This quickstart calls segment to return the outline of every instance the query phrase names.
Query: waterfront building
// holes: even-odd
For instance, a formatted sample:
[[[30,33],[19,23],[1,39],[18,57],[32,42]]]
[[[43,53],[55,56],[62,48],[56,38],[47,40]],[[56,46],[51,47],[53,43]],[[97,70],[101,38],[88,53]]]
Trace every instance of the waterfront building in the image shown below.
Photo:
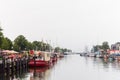
[[[111,45],[111,50],[120,50],[120,42],[118,42],[116,43]]]

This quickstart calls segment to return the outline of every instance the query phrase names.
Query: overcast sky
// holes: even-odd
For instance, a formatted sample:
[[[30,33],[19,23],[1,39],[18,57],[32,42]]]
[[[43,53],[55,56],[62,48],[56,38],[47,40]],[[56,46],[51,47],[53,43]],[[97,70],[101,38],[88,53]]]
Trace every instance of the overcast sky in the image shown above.
[[[74,51],[84,51],[85,46],[89,46],[89,48],[94,45],[99,44],[100,44],[104,41],[108,41],[111,44],[120,41],[120,35],[119,37],[120,31],[120,0],[0,0],[0,19],[1,25],[4,30],[3,32],[5,36],[13,40],[19,35],[21,34],[25,36],[29,41],[39,40],[39,41],[43,39],[45,42],[47,39],[48,43],[51,39],[51,45],[55,46],[59,46],[65,48],[65,47],[73,50]]]

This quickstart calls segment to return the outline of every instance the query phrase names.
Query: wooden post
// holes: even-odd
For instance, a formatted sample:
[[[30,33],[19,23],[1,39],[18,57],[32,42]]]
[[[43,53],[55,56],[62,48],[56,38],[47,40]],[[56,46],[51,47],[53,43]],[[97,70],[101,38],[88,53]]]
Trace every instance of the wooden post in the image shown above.
[[[30,66],[28,65],[30,60],[30,56],[28,56],[27,61],[27,67]]]
[[[25,67],[25,58],[23,56],[22,61],[22,65],[24,69]]]
[[[25,57],[25,70],[27,67],[27,57]]]
[[[8,70],[5,72],[9,74],[10,70],[10,58],[8,56],[7,61],[7,69]]]
[[[3,69],[3,59],[1,55],[0,57],[0,70],[1,68],[0,73],[1,73]]]
[[[2,61],[3,59],[2,69],[5,74],[5,57],[3,57]]]
[[[21,58],[19,58],[19,70],[21,70]]]
[[[25,56],[23,59],[23,66],[25,69],[26,61]]]
[[[17,57],[15,60],[15,65],[16,71],[17,71],[19,67],[19,62]]]
[[[23,67],[23,58],[21,58],[21,70]]]
[[[13,73],[14,69],[14,61],[12,57],[11,62],[11,70]]]
[[[33,58],[34,60],[34,64],[36,67],[36,60],[35,62],[36,57],[35,54]]]

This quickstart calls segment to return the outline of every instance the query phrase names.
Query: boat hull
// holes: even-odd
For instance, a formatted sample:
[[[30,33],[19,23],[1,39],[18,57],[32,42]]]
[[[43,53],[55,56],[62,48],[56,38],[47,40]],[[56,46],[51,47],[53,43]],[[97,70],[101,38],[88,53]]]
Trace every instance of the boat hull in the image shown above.
[[[30,60],[30,62],[28,63],[30,67],[43,67],[51,65],[50,64],[50,62],[49,61],[39,60]]]
[[[53,57],[55,58],[52,58],[52,62],[56,62],[57,61],[57,57]]]

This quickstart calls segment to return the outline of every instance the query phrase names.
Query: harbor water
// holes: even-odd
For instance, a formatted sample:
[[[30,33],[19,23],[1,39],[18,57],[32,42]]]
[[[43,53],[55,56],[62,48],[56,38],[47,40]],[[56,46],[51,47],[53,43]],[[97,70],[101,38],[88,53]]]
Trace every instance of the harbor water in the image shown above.
[[[12,79],[11,78],[7,79],[8,80],[10,79],[11,80],[13,79],[14,80],[120,80],[120,62],[114,61],[109,61],[111,60],[107,61],[99,58],[87,57],[82,57],[78,55],[68,55],[63,58],[62,58],[55,63],[50,66],[51,67],[37,68],[28,68],[27,70],[23,70],[19,72],[14,74],[12,77]],[[7,77],[5,76],[1,76],[2,78],[0,78],[1,80],[5,78],[2,77]],[[7,78],[10,77],[9,75]]]

